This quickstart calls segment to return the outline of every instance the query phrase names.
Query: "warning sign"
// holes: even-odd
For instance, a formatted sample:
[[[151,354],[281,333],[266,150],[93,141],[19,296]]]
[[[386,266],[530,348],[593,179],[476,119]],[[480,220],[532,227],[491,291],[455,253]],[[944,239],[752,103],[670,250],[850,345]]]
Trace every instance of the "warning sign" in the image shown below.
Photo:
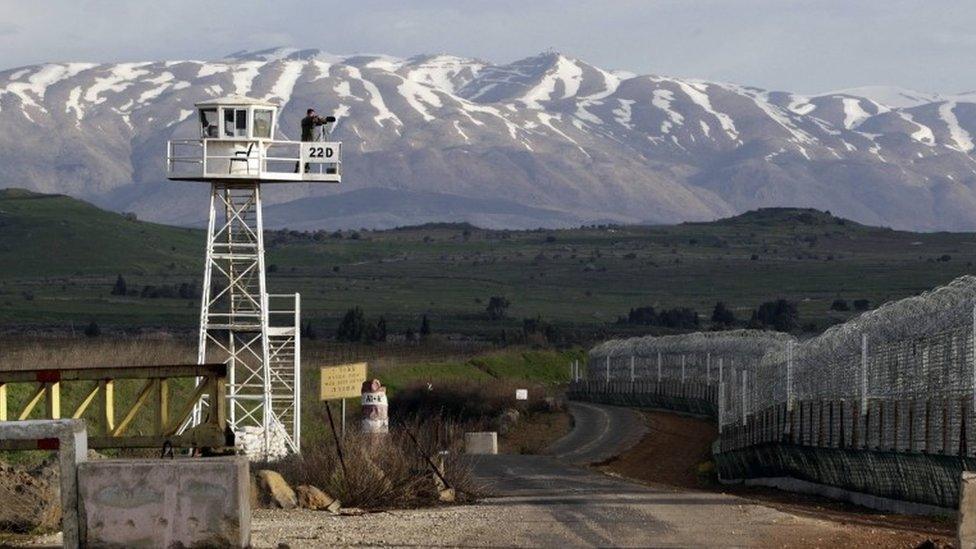
[[[365,382],[367,374],[367,363],[362,362],[328,367],[322,367],[320,371],[320,400],[329,400],[359,397],[361,393],[361,386]]]

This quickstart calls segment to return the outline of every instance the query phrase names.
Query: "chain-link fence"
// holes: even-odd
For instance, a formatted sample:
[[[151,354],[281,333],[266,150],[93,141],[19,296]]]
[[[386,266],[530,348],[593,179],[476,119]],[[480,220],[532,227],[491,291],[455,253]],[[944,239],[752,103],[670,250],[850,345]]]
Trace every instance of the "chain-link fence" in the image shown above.
[[[625,392],[683,393],[688,383],[717,387],[701,394],[715,400],[724,450],[774,441],[786,441],[817,446],[862,448],[976,456],[976,347],[976,277],[965,276],[933,291],[887,304],[802,343],[785,334],[751,330],[741,330],[608,341],[594,348],[589,355],[585,389],[591,392],[609,388]]]

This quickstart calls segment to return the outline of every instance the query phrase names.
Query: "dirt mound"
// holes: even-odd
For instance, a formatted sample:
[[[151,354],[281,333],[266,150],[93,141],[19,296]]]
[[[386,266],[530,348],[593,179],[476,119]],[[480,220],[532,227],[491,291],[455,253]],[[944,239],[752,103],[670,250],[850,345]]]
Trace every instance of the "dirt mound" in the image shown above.
[[[689,488],[701,488],[699,467],[711,460],[711,444],[717,437],[717,428],[713,423],[699,419],[675,414],[651,412],[645,415],[648,431],[641,443],[621,455],[601,464],[604,469],[646,482]]]
[[[8,464],[0,460],[0,501],[4,502],[0,507],[0,532],[28,533],[55,530],[59,528],[61,516],[59,485],[58,464],[56,459],[49,459],[32,469],[21,466]]]

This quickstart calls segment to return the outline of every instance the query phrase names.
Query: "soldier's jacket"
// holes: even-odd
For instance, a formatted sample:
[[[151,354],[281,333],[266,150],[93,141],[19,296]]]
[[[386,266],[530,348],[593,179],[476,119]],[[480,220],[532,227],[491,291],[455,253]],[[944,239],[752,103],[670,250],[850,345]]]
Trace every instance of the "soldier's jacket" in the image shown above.
[[[302,131],[301,136],[301,141],[306,142],[314,141],[314,129],[327,123],[325,118],[316,115],[314,116],[306,116],[301,121],[301,127]]]

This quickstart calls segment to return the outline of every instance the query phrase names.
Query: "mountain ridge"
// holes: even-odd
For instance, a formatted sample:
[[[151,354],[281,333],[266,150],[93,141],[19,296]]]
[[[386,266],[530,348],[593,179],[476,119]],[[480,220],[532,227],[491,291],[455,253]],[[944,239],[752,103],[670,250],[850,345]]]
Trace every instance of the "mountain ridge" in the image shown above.
[[[972,135],[976,134],[976,94],[940,95],[888,87],[857,88],[812,96],[727,83],[605,70],[561,53],[547,52],[503,65],[445,54],[426,54],[405,58],[374,54],[336,55],[313,49],[276,48],[235,54],[212,61],[185,60],[103,64],[51,63],[0,71],[0,122],[9,130],[0,135],[0,186],[25,186],[38,191],[66,193],[117,211],[134,211],[142,218],[171,223],[193,224],[203,215],[206,186],[166,182],[162,166],[166,139],[194,135],[193,102],[231,93],[249,94],[282,104],[281,134],[296,138],[298,121],[308,105],[339,116],[335,137],[345,142],[344,181],[341,190],[302,185],[268,189],[268,205],[372,189],[392,189],[415,201],[416,193],[510,202],[512,211],[496,220],[520,228],[602,220],[624,223],[705,221],[764,206],[815,207],[865,223],[917,230],[962,230],[976,228],[976,162]],[[303,221],[309,227],[338,227],[326,214]],[[431,221],[435,208],[414,219]],[[514,204],[536,209],[520,213]],[[409,221],[391,213],[385,218]],[[350,218],[350,227],[363,226]]]

